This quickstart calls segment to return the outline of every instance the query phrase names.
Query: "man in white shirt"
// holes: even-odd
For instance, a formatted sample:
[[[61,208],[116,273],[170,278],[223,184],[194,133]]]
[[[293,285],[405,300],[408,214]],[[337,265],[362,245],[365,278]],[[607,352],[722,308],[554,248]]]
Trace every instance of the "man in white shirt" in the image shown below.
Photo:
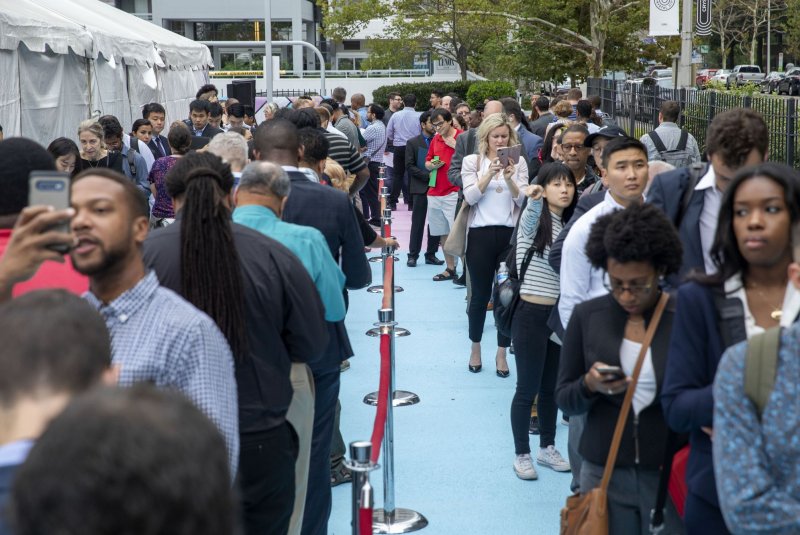
[[[581,217],[571,229],[565,241],[562,256],[563,260],[561,268],[561,295],[559,303],[559,312],[562,325],[566,329],[574,307],[581,302],[606,294],[603,271],[592,267],[586,255],[585,250],[591,227],[598,218],[617,209],[623,209],[633,203],[643,201],[643,192],[648,180],[648,165],[646,148],[637,139],[619,137],[612,140],[605,147],[602,159],[606,174],[604,178],[608,188],[604,200]]]
[[[706,138],[706,151],[710,165],[705,169],[684,168],[660,174],[655,177],[648,192],[648,201],[662,209],[678,228],[684,250],[683,264],[678,277],[682,278],[691,270],[698,269],[710,274],[715,271],[710,252],[715,236],[722,194],[739,169],[762,162],[767,159],[769,132],[761,114],[751,109],[734,108],[718,114],[709,126]],[[685,203],[687,187],[694,190]]]

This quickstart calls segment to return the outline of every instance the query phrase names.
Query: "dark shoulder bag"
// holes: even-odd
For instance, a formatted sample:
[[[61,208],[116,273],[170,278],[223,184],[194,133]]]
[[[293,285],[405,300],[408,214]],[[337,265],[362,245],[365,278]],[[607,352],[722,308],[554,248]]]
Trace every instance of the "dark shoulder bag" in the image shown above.
[[[493,310],[497,331],[510,338],[513,315],[520,299],[519,291],[526,272],[534,253],[534,247],[530,246],[524,257],[519,275],[516,269],[516,246],[510,248],[506,263],[508,267],[508,278],[500,284],[495,284],[493,299]]]

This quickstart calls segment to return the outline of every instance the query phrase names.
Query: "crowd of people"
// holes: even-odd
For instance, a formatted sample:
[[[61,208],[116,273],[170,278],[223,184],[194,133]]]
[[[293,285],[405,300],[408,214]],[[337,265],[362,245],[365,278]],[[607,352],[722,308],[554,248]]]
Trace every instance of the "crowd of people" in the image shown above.
[[[331,487],[351,480],[338,423],[340,376],[353,354],[345,324],[349,292],[367,287],[373,278],[365,253],[372,247],[400,247],[396,239],[380,236],[379,175],[390,183],[389,208],[397,211],[401,197],[412,214],[406,266],[416,268],[427,235],[423,261],[444,268],[432,278],[467,287],[468,372],[482,372],[482,339],[487,313],[498,306],[492,291],[511,275],[519,282],[509,330],[496,335],[495,373],[501,380],[512,376],[507,353],[514,354],[516,388],[509,401],[514,474],[525,481],[539,478],[534,464],[571,475],[563,487],[584,494],[601,485],[609,455],[614,461],[608,492],[609,534],[645,534],[669,473],[663,467],[688,444],[688,463],[674,472],[686,480],[687,496],[674,496],[663,505],[665,533],[796,533],[800,531],[794,403],[800,300],[800,179],[793,169],[766,162],[768,129],[758,112],[738,108],[718,113],[708,127],[703,156],[695,139],[679,126],[679,103],[662,102],[658,128],[636,140],[576,88],[556,99],[535,95],[529,116],[514,98],[489,99],[474,110],[457,95],[434,91],[423,105],[411,94],[390,93],[386,107],[336,88],[328,98],[297,97],[288,108],[267,103],[259,125],[252,105],[218,100],[214,85],[201,86],[183,118],[169,118],[162,103],[148,103],[127,131],[115,116],[99,116],[76,125],[75,138],[56,138],[46,148],[27,138],[0,138],[0,341],[0,533],[325,534],[331,509]],[[36,171],[69,177],[69,206],[29,205],[29,176]],[[559,408],[569,428],[567,459],[555,447]],[[624,422],[618,450],[610,451],[618,422]],[[631,384],[630,415],[619,416]],[[532,453],[530,436],[539,434],[539,448]]]

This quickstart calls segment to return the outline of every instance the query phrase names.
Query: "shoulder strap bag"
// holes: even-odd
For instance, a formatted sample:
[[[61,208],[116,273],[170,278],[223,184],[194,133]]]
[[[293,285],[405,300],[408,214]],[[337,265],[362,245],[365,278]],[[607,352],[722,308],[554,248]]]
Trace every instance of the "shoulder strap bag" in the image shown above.
[[[626,394],[619,414],[601,482],[599,486],[584,494],[571,496],[567,498],[566,506],[561,510],[561,535],[608,535],[608,519],[607,492],[613,470],[615,465],[627,418],[631,408],[633,397],[645,356],[651,344],[669,298],[667,293],[663,292],[661,296],[646,332]]]

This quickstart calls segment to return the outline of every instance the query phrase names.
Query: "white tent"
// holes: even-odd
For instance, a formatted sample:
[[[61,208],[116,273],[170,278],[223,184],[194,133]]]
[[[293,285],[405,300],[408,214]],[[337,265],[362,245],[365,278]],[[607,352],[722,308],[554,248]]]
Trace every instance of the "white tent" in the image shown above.
[[[78,123],[94,115],[114,114],[127,129],[141,114],[141,107],[148,102],[160,102],[166,106],[168,121],[185,118],[188,113],[188,105],[201,85],[207,82],[212,59],[207,47],[96,0],[0,0],[0,122],[6,136],[20,135],[34,139],[45,145],[54,138],[64,136],[75,139]]]

